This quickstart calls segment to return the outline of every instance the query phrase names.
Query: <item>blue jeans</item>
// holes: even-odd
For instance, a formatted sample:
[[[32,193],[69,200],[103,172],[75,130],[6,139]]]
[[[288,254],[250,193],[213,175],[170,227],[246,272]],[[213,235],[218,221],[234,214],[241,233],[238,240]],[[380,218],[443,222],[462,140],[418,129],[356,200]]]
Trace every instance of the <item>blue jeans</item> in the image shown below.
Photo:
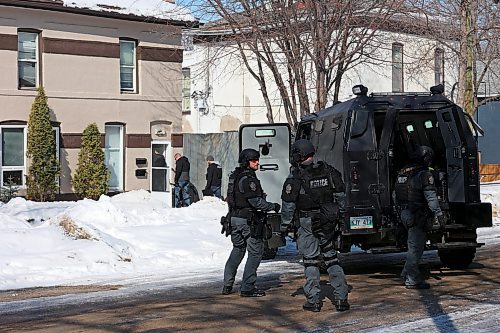
[[[214,197],[216,197],[220,199],[223,199],[221,195],[221,186],[211,186],[210,189],[212,192]]]
[[[179,181],[177,186],[175,186],[175,207],[185,207],[190,205],[190,201],[189,190],[188,186],[189,182],[187,181]]]

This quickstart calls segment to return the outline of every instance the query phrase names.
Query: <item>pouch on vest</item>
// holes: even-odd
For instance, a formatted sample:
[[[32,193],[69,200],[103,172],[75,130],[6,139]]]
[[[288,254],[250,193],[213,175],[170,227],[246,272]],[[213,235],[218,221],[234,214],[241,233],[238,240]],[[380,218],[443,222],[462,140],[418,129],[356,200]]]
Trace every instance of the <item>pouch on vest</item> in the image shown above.
[[[334,223],[337,221],[339,214],[339,205],[334,202],[326,202],[321,205],[320,209],[321,219],[323,223]]]

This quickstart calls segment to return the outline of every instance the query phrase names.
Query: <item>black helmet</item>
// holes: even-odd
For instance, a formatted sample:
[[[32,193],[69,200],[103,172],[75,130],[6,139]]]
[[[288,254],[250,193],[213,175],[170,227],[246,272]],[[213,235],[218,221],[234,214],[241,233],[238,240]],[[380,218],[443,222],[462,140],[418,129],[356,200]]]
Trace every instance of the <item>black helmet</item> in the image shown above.
[[[315,151],[315,149],[313,145],[309,140],[305,139],[300,139],[295,142],[292,146],[291,152],[292,160],[293,163],[299,163],[303,161],[308,157],[314,155]]]
[[[422,163],[426,166],[429,166],[432,162],[434,158],[434,153],[433,149],[427,146],[423,145],[421,146],[417,146],[413,154],[413,159],[417,161],[418,162]]]
[[[260,153],[256,150],[251,148],[248,148],[244,149],[240,152],[238,160],[238,163],[245,165],[251,160],[258,160],[260,157]]]

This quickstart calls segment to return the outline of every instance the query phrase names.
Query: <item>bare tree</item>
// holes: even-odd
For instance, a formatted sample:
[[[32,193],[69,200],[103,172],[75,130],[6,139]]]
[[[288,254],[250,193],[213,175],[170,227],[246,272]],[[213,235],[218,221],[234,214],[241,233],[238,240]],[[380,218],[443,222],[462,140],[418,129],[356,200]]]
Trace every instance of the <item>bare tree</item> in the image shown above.
[[[290,124],[295,125],[299,117],[324,108],[328,101],[338,101],[340,86],[344,73],[361,62],[381,62],[376,56],[377,49],[381,43],[376,32],[386,27],[396,13],[402,11],[402,2],[398,0],[300,0],[207,0],[198,4],[194,12],[200,18],[211,22],[204,27],[203,37],[205,42],[226,41],[224,47],[234,46],[247,69],[259,85],[267,110],[267,118],[270,123],[274,122],[273,108],[270,96],[275,93],[269,89],[277,89],[286,118]],[[210,30],[214,34],[208,38]],[[272,87],[267,82],[273,82]]]
[[[458,60],[459,70],[458,81],[453,85],[458,87],[457,101],[464,109],[468,113],[472,115],[480,104],[485,102],[500,95],[500,87],[493,85],[492,91],[481,91],[481,86],[487,81],[500,82],[500,23],[498,13],[499,8],[497,0],[414,0],[410,1],[417,10],[427,18],[427,34],[452,50]],[[432,29],[436,22],[447,22],[439,29]],[[477,96],[481,93],[488,96],[479,103]]]

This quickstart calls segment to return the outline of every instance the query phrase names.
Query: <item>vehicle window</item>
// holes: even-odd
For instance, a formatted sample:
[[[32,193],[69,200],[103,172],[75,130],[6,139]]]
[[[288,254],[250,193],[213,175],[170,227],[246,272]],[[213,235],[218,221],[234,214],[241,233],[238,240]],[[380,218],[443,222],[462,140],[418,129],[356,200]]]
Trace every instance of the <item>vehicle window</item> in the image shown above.
[[[309,140],[311,137],[311,135],[313,123],[306,123],[302,125],[301,125],[298,130],[297,133],[297,140],[300,139],[305,139]]]
[[[342,123],[342,117],[336,117],[332,119],[332,123],[331,128],[333,130],[337,130],[341,127]]]
[[[316,131],[314,132],[321,133],[323,130],[324,121],[322,120],[317,120],[315,123],[314,129]]]

